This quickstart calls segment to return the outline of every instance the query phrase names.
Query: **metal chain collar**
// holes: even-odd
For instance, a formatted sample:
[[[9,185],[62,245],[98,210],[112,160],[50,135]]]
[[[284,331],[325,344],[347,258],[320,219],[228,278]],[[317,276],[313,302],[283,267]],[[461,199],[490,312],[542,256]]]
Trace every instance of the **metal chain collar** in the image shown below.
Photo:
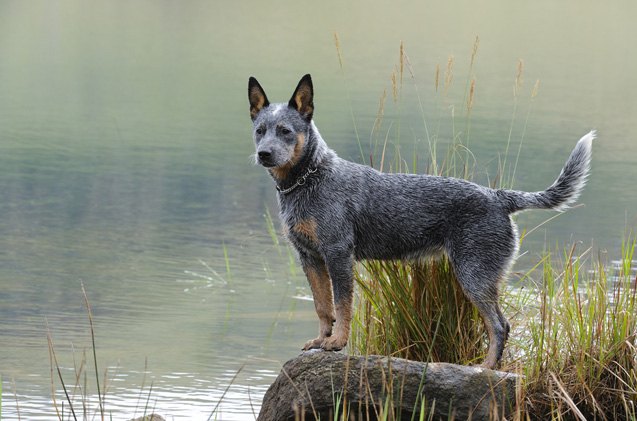
[[[289,193],[295,189],[296,187],[304,185],[306,182],[307,177],[316,172],[317,168],[311,169],[313,168],[308,168],[307,172],[303,175],[297,179],[297,180],[293,185],[286,189],[282,189],[281,187],[277,185],[276,188],[279,193],[284,194],[284,195]]]

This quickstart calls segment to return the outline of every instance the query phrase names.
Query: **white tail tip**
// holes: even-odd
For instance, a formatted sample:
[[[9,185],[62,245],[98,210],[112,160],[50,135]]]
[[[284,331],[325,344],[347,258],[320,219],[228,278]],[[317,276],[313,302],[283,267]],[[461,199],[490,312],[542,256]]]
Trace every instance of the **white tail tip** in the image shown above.
[[[592,142],[597,136],[597,131],[595,130],[591,130],[590,132],[583,136],[580,140],[580,142]]]

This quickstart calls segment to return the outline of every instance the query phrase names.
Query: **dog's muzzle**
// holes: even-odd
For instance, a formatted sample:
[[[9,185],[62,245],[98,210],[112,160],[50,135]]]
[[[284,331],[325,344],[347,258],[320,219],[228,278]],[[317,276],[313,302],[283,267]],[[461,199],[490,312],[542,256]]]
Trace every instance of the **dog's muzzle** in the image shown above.
[[[257,152],[257,160],[259,164],[265,167],[273,167],[276,165],[274,161],[274,158],[271,152],[266,150],[262,150]]]

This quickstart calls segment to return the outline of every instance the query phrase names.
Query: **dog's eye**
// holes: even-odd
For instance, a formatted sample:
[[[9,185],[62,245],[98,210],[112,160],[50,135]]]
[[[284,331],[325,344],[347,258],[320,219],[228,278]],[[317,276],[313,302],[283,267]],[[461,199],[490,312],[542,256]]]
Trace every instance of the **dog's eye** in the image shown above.
[[[279,135],[289,135],[292,131],[288,128],[284,126],[277,126],[277,130]]]
[[[267,129],[263,126],[259,126],[256,130],[256,134],[258,135],[262,135],[265,134],[266,130]]]

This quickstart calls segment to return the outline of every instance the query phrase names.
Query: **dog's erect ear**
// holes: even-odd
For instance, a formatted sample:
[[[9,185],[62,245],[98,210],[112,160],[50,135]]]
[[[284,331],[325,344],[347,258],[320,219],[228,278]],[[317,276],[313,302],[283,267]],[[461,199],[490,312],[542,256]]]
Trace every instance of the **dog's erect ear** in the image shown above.
[[[268,106],[269,102],[265,93],[263,89],[258,82],[254,77],[250,77],[249,80],[248,90],[248,94],[250,105],[250,114],[253,121],[261,110],[261,109]]]
[[[306,120],[311,121],[314,109],[313,100],[313,87],[310,74],[306,74],[299,82],[289,102],[289,106],[297,110]]]

